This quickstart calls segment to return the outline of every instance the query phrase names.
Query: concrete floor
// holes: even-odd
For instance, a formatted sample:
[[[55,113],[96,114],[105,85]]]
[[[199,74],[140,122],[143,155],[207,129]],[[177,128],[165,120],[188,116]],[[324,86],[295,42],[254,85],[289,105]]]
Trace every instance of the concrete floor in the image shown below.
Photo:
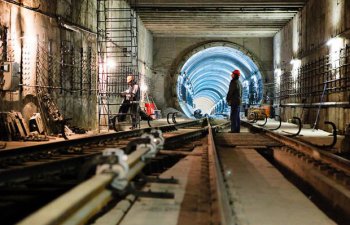
[[[284,178],[280,172],[258,153],[254,149],[248,148],[235,148],[218,145],[217,148],[226,177],[226,181],[228,186],[228,191],[231,198],[236,224],[241,225],[273,225],[277,224],[290,225],[295,225],[299,224],[308,225],[328,225],[336,224],[321,211],[301,192]],[[240,135],[244,136],[244,130],[239,134],[226,134],[227,139],[228,135]]]

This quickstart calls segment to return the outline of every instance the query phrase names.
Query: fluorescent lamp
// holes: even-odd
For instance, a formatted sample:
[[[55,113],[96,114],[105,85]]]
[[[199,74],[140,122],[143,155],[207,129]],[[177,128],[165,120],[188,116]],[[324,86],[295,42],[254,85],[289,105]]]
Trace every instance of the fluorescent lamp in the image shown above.
[[[301,60],[299,59],[292,59],[290,62],[290,64],[295,65],[300,65],[301,64]]]
[[[328,46],[341,45],[341,44],[343,40],[344,39],[337,37],[333,37],[335,38],[332,38],[326,43]]]

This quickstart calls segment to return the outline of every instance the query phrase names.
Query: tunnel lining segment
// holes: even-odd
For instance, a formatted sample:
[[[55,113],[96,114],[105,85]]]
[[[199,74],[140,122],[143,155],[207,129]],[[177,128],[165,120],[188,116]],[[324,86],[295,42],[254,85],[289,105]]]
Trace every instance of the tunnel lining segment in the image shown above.
[[[229,112],[229,108],[225,100],[229,84],[231,79],[230,74],[235,69],[241,70],[240,82],[243,90],[243,104],[260,104],[262,100],[263,86],[263,77],[261,64],[253,54],[243,47],[234,43],[223,41],[217,41],[204,44],[189,51],[179,64],[176,74],[177,80],[176,90],[177,96],[177,103],[188,117],[193,117],[193,113],[197,108],[194,103],[196,98],[202,98],[206,96],[210,99],[215,102],[214,107],[201,109],[204,114],[220,114]],[[216,89],[216,92],[210,91],[208,89]]]

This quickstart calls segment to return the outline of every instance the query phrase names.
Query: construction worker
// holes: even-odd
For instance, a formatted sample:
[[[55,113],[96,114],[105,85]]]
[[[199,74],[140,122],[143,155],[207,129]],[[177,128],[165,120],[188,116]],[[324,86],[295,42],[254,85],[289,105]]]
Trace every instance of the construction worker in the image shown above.
[[[234,70],[231,74],[232,79],[230,83],[228,92],[226,98],[226,100],[229,106],[231,106],[230,118],[231,122],[231,129],[230,133],[240,133],[240,115],[241,93],[241,86],[239,80],[240,75],[240,71],[238,70]]]
[[[140,93],[139,86],[135,81],[135,79],[133,75],[128,75],[127,78],[128,89],[121,93],[121,96],[125,96],[122,105],[120,106],[119,113],[118,120],[120,122],[125,121],[126,117],[125,113],[126,114],[127,114],[131,105],[131,114],[135,114],[135,115],[132,115],[133,122],[133,126],[135,126],[134,121],[135,123],[136,114],[136,112],[138,108],[138,102],[140,99]]]

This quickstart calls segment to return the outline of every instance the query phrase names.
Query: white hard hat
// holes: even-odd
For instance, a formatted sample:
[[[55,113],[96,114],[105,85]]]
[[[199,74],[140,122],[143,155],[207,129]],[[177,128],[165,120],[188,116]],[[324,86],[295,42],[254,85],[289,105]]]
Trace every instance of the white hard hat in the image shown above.
[[[134,80],[134,77],[130,75],[128,76],[127,77],[127,83],[128,83]]]

